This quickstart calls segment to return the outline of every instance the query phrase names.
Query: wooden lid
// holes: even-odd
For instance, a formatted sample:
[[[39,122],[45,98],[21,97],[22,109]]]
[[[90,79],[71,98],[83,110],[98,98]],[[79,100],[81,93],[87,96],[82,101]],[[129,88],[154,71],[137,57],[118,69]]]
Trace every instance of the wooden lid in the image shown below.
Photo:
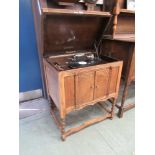
[[[94,42],[99,40],[107,24],[109,17],[95,16],[75,15],[51,14],[47,15],[44,22],[44,33],[43,31],[44,37],[44,55],[57,55],[61,54],[66,53],[69,51],[76,51],[78,52],[82,50],[83,51],[87,50],[94,49]]]

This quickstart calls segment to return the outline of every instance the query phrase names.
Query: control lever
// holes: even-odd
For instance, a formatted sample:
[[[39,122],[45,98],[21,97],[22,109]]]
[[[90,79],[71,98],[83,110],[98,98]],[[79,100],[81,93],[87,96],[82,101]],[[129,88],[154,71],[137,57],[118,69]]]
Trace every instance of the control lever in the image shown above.
[[[54,65],[56,69],[63,71],[64,70],[60,64],[56,62],[54,62]]]
[[[98,48],[95,42],[94,44],[95,50],[97,57],[98,59],[99,57]]]

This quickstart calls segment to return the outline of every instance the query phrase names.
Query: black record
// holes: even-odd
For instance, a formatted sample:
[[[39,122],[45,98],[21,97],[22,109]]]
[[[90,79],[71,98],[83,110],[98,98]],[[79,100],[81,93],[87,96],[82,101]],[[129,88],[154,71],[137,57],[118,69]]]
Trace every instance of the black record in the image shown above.
[[[94,58],[94,60],[80,61],[72,61],[68,62],[68,67],[73,68],[77,68],[90,66],[100,64],[102,60],[103,59],[98,58]]]

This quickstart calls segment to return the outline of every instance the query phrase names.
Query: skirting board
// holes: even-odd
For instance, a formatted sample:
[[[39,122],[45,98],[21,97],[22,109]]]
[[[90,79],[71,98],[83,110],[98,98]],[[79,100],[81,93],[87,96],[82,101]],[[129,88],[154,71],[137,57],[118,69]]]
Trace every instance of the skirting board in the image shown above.
[[[38,90],[34,90],[25,92],[20,92],[19,95],[19,102],[24,102],[25,101],[34,99],[43,97],[42,90],[43,89],[36,89]]]

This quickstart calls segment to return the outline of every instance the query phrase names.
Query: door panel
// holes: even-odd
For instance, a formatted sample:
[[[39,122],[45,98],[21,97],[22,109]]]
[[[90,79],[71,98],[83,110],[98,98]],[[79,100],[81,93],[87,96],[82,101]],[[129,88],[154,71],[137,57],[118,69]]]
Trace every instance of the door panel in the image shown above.
[[[109,68],[106,68],[98,71],[96,71],[95,80],[95,88],[94,99],[95,99],[103,97],[107,95],[108,84],[109,74]]]
[[[117,84],[119,71],[119,67],[118,66],[116,67],[112,67],[111,72],[111,73],[110,77],[111,75],[110,80],[110,86],[109,93],[112,94],[110,93],[115,93],[116,91]]]
[[[76,76],[76,104],[77,106],[80,105],[84,104],[88,102],[91,102],[93,100],[94,88],[94,72],[95,74],[94,70],[93,72],[82,73]]]
[[[65,96],[65,107],[68,108],[74,108],[75,103],[74,102],[75,98],[74,91],[74,76],[68,76],[64,78],[64,82]]]

